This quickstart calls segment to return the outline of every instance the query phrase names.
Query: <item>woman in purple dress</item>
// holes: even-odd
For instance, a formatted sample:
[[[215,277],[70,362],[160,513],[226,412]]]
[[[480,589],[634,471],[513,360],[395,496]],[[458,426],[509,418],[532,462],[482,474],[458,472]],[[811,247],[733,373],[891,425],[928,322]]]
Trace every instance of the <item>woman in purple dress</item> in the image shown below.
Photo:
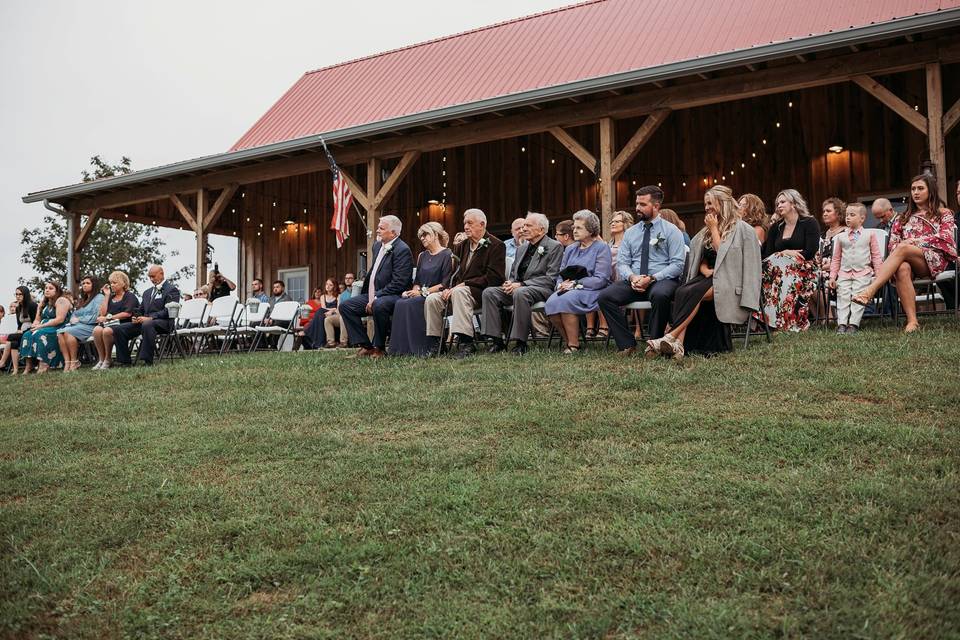
[[[450,237],[438,222],[427,222],[418,229],[418,236],[425,250],[418,256],[415,279],[412,288],[402,294],[393,311],[389,350],[390,355],[406,355],[429,356],[432,350],[426,332],[424,305],[427,296],[448,286],[452,270],[452,251],[446,248]]]
[[[598,310],[597,299],[600,291],[610,283],[612,260],[610,246],[600,238],[600,221],[594,213],[588,210],[581,210],[573,216],[573,236],[575,241],[565,249],[555,291],[546,301],[545,312],[558,331],[566,346],[564,355],[579,352],[580,316]]]

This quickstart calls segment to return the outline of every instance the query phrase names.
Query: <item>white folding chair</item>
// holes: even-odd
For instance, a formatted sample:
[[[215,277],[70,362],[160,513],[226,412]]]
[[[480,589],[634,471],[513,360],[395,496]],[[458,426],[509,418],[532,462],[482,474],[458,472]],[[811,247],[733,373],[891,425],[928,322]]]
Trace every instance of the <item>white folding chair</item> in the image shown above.
[[[175,323],[172,338],[185,355],[191,353],[198,335],[198,330],[204,326],[210,305],[206,299],[197,298],[186,301],[182,304],[179,315]],[[186,350],[183,349],[184,343],[188,343]]]
[[[239,349],[243,339],[252,337],[255,332],[255,327],[262,323],[267,316],[269,311],[269,303],[253,299],[248,299],[243,306],[243,314],[234,332],[225,338],[226,348],[231,348],[235,342]]]
[[[9,314],[0,319],[0,335],[6,335],[18,332],[18,320],[15,314]],[[3,342],[0,346],[0,355],[2,355],[10,346],[8,342]]]
[[[196,351],[199,355],[214,339],[223,337],[236,329],[236,324],[242,311],[237,296],[229,295],[216,298],[209,308],[206,325],[197,329],[195,334],[197,337]]]
[[[295,321],[299,312],[300,303],[295,301],[277,302],[270,312],[271,325],[258,324],[254,329],[254,338],[251,345],[250,352],[255,351],[262,338],[266,336],[278,336],[278,347],[282,346],[287,335],[291,335],[295,327]]]

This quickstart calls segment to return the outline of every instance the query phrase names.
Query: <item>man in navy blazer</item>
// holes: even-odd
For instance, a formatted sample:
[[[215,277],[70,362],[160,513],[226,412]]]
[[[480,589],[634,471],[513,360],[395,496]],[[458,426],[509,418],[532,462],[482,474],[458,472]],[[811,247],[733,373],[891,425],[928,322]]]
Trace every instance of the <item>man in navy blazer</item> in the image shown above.
[[[114,334],[118,362],[122,365],[131,365],[131,357],[129,347],[130,341],[138,335],[142,336],[138,357],[147,365],[152,365],[157,335],[170,333],[173,325],[166,308],[166,304],[180,301],[180,291],[173,283],[166,280],[163,268],[158,265],[151,265],[148,270],[148,277],[153,286],[143,292],[141,303],[135,312],[130,323],[122,323],[111,328]]]
[[[402,227],[401,219],[392,215],[381,217],[376,230],[377,240],[373,247],[372,267],[364,280],[360,295],[352,297],[340,305],[339,312],[347,331],[350,346],[360,346],[357,357],[383,357],[385,353],[386,338],[391,324],[393,309],[401,294],[412,286],[413,255],[408,245],[399,237]],[[372,344],[362,322],[363,316],[372,316],[374,328]]]

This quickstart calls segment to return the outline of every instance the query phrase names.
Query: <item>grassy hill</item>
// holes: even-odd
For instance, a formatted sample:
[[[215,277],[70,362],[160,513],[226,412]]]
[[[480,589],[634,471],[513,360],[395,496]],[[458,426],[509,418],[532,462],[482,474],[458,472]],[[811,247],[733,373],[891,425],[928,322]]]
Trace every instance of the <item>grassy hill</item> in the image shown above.
[[[955,637],[960,634],[960,323],[927,321],[923,335],[903,336],[888,328],[848,337],[820,331],[786,336],[719,358],[648,362],[590,350],[580,358],[536,351],[526,357],[480,356],[468,361],[357,361],[337,352],[206,357],[150,368],[0,380],[4,417],[0,433],[0,637],[178,638],[469,637]]]

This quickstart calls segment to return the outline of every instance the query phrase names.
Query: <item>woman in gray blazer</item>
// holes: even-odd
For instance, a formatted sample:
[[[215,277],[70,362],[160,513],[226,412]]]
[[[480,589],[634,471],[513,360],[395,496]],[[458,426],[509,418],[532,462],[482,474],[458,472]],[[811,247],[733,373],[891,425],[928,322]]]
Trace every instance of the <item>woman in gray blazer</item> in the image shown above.
[[[746,323],[751,313],[759,309],[762,273],[761,253],[754,229],[740,219],[737,204],[729,187],[718,185],[707,191],[704,197],[706,227],[691,239],[685,282],[675,292],[671,324],[665,336],[657,340],[649,340],[645,356],[651,358],[666,355],[681,360],[686,351],[709,354],[732,350],[729,325]]]

